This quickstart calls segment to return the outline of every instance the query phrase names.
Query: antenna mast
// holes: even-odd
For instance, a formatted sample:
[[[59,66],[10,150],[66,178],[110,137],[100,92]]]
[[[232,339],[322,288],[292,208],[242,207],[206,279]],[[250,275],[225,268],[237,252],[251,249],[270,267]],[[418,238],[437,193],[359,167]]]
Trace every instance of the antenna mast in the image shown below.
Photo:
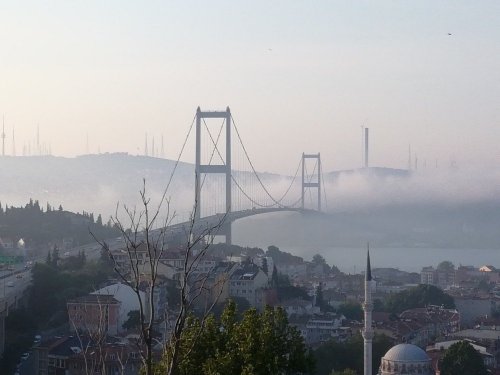
[[[13,125],[12,134],[12,140],[13,144],[12,145],[12,155],[15,156],[16,156],[16,152],[15,135],[15,130]]]
[[[164,158],[165,157],[164,148],[164,142],[163,133],[161,136],[161,158]]]
[[[2,136],[2,156],[5,156],[5,139],[6,135],[5,134],[4,121],[4,117],[3,115],[3,120],[2,125],[3,123],[2,133],[1,138]]]
[[[411,144],[409,144],[408,155],[408,170],[411,170],[412,168],[411,150]]]

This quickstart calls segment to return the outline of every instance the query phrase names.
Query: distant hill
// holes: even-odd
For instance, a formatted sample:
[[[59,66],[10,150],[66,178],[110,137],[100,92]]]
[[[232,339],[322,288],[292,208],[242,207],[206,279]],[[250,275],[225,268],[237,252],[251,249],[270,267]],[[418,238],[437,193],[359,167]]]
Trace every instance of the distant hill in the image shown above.
[[[271,236],[263,245],[274,244],[273,237],[281,236],[290,238],[291,243],[299,234],[309,242],[345,245],[358,244],[368,236],[390,246],[459,246],[500,247],[500,183],[498,174],[479,171],[450,170],[430,168],[411,172],[399,169],[371,167],[364,169],[328,172],[324,176],[324,192],[328,198],[323,200],[323,207],[330,215],[323,219],[293,220],[280,223],[270,220],[262,227],[254,226],[249,236]],[[0,202],[4,205],[24,206],[29,199],[38,200],[43,207],[47,202],[56,207],[62,205],[66,211],[101,213],[104,223],[114,213],[118,202],[133,206],[139,203],[139,192],[145,178],[148,195],[156,202],[164,191],[175,164],[172,160],[116,153],[112,154],[88,155],[70,158],[48,156],[32,157],[0,157],[0,172],[3,177],[0,190]],[[180,219],[187,220],[194,198],[194,165],[180,162],[168,194]],[[223,179],[213,180],[207,179],[202,195],[203,202],[213,204],[218,213],[223,211]],[[291,176],[263,173],[260,177],[275,197],[281,196],[291,181]],[[253,196],[258,193],[245,184],[252,179],[250,172],[237,172],[236,176],[246,190]],[[306,191],[306,207],[314,207],[316,193]],[[290,192],[292,198],[300,197],[300,176]],[[241,199],[233,193],[235,205]]]
[[[4,157],[0,159],[0,174],[4,176],[0,196],[1,201],[10,205],[24,205],[29,198],[38,199],[42,205],[46,202],[56,205],[62,204],[64,208],[74,211],[92,211],[96,213],[101,213],[106,217],[114,213],[117,202],[126,203],[132,205],[138,201],[138,192],[142,187],[143,179],[147,180],[147,187],[152,195],[159,194],[165,186],[175,163],[169,160],[123,154],[86,155],[73,158],[46,156],[22,157]],[[191,189],[194,170],[192,165],[180,163],[177,170],[174,188],[178,190]],[[185,189],[179,189],[183,185]]]
[[[77,212],[90,211],[103,214],[106,219],[114,213],[118,202],[132,206],[139,203],[139,193],[145,179],[148,195],[154,199],[160,198],[168,182],[176,161],[150,157],[129,155],[125,153],[109,153],[96,155],[85,155],[72,158],[48,156],[13,157],[0,157],[0,173],[3,177],[0,192],[0,202],[10,205],[24,205],[30,198],[38,200],[43,206],[47,201],[54,205],[62,204],[64,208]],[[169,190],[174,208],[181,212],[191,210],[194,199],[194,164],[180,162],[177,167],[174,180]],[[261,177],[265,182],[276,181],[288,178],[263,172]],[[208,177],[205,186],[208,193],[218,188]],[[240,172],[240,175],[249,175],[249,172]],[[206,199],[213,199],[209,196],[202,196]]]

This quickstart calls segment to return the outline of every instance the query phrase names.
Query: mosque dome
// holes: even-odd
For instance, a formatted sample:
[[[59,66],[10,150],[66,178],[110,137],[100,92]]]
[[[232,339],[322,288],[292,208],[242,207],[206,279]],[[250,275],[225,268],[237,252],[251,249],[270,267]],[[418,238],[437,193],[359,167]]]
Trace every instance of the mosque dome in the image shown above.
[[[423,350],[417,346],[410,344],[400,344],[391,348],[382,359],[381,362],[379,374],[382,375],[395,375],[418,374],[429,375],[434,374],[431,363],[431,360],[424,350]]]

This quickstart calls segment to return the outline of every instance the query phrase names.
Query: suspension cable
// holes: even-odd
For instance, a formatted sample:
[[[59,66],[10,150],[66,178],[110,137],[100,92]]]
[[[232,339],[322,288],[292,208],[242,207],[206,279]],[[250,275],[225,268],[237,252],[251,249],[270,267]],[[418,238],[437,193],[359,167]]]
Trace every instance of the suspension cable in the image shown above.
[[[240,185],[235,179],[232,173],[231,174],[231,178],[241,192],[254,204],[258,205],[258,206],[266,208],[274,206],[276,204],[268,205],[263,205],[259,203],[250,197],[243,189]],[[216,142],[213,138],[212,134],[211,133],[208,129],[208,127],[207,126],[208,134],[214,146],[214,152],[216,151],[221,159],[223,163],[223,165],[227,165],[226,164],[218,147]]]
[[[307,163],[305,163],[305,168],[306,176],[309,176],[309,183],[311,182],[315,172],[318,165],[318,161],[317,158],[312,172],[310,176],[309,175],[307,169]],[[313,201],[312,194],[310,189],[308,189],[310,201],[310,202],[312,206]],[[318,177],[319,175],[319,170],[318,172]],[[320,189],[320,187],[317,188]]]
[[[323,170],[323,166],[321,165],[320,164],[321,178],[322,184],[324,196],[325,204],[325,209],[328,209],[327,195],[326,194],[325,182]]]
[[[195,122],[196,117],[196,113],[195,115],[190,126],[187,134],[185,138],[182,146],[175,163],[173,169],[171,173],[166,187],[163,193],[161,201],[163,201],[171,184],[174,175],[178,166],[179,162],[184,150]]]
[[[237,137],[241,145],[245,155],[250,165],[253,172],[264,191],[277,206],[286,207],[280,203],[282,199],[278,201],[270,194],[268,190],[263,183],[254,166],[244,145],[242,140],[237,126],[233,116],[231,113],[231,118],[233,122]]]
[[[216,141],[214,141],[211,133],[206,123],[204,118],[202,118],[204,124],[212,142],[214,145],[211,155],[209,159],[209,165],[211,165],[212,160],[216,150],[218,142],[219,142],[225,120],[224,119],[222,123],[218,133]],[[201,190],[205,182],[206,176],[207,178],[207,173],[205,173],[201,184],[200,186],[200,190]],[[221,159],[225,166],[225,162],[222,159],[222,157],[219,152],[219,157],[220,155]]]

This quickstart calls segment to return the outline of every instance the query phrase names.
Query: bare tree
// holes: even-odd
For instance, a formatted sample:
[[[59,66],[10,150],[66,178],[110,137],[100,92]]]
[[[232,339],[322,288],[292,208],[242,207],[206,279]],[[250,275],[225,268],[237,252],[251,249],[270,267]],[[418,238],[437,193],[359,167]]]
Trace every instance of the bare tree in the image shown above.
[[[99,294],[94,294],[92,299],[89,303],[90,307],[84,302],[74,311],[68,310],[69,320],[79,342],[78,352],[75,351],[76,359],[82,360],[83,364],[80,373],[87,375],[98,373],[107,374],[106,365],[108,358],[109,345],[107,344],[109,308],[109,295],[103,296]],[[124,375],[124,368],[122,358],[118,358],[117,362],[120,366],[121,370],[120,374]],[[114,299],[110,302],[117,303]],[[85,310],[80,308],[85,306]],[[71,349],[76,351],[76,348]]]
[[[153,354],[155,327],[157,316],[154,301],[155,291],[158,287],[159,277],[159,267],[173,232],[170,227],[176,215],[170,209],[170,201],[166,196],[166,189],[158,203],[154,206],[147,194],[145,180],[140,193],[140,209],[123,206],[126,216],[126,223],[119,216],[119,204],[111,221],[119,229],[123,243],[122,254],[112,250],[107,243],[94,237],[111,260],[115,271],[122,282],[133,290],[139,303],[140,340],[135,344],[139,347],[146,375],[152,375],[154,369]],[[179,343],[186,319],[193,309],[194,304],[209,288],[207,284],[210,274],[206,273],[195,277],[197,269],[226,218],[225,214],[220,216],[214,225],[202,225],[195,220],[199,202],[195,202],[187,229],[182,229],[186,239],[183,249],[183,266],[180,270],[179,285],[180,306],[176,316],[172,334],[163,351],[168,360],[168,374],[174,374],[177,366]],[[222,289],[217,296],[206,303],[202,320],[203,322],[217,301]]]
[[[179,357],[179,350],[182,333],[185,327],[186,320],[192,311],[194,303],[207,292],[209,293],[215,291],[215,296],[205,299],[205,307],[200,319],[201,323],[198,335],[202,332],[207,318],[219,300],[227,280],[226,278],[217,279],[214,284],[208,285],[208,281],[211,275],[210,272],[193,277],[200,263],[206,255],[209,248],[213,243],[214,238],[226,219],[227,213],[220,217],[216,224],[212,226],[208,225],[203,228],[197,228],[195,219],[198,206],[196,201],[191,215],[189,229],[186,233],[186,244],[184,250],[184,257],[183,268],[181,272],[180,285],[180,304],[172,334],[167,345],[165,353],[166,365],[166,374],[173,375],[177,373]]]

